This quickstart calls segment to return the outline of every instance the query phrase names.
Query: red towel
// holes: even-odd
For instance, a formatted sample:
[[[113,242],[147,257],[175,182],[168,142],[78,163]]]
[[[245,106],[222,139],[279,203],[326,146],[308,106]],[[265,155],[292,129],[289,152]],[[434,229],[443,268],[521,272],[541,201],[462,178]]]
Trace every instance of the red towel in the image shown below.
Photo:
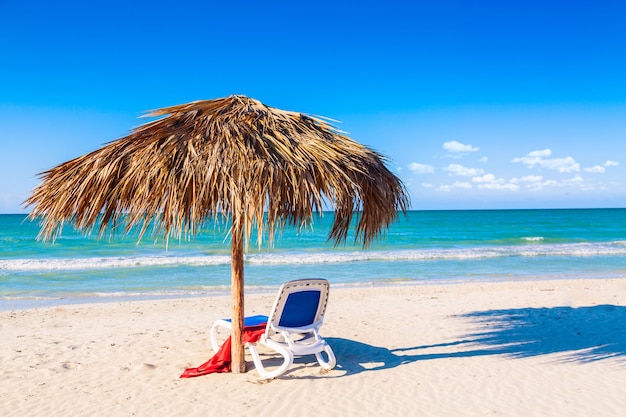
[[[231,336],[229,336],[219,349],[217,353],[205,363],[196,368],[187,368],[179,378],[186,378],[195,377],[211,373],[216,373],[231,372]],[[266,323],[265,323],[252,327],[244,327],[243,334],[243,343],[253,343],[258,341],[264,333],[266,328]]]

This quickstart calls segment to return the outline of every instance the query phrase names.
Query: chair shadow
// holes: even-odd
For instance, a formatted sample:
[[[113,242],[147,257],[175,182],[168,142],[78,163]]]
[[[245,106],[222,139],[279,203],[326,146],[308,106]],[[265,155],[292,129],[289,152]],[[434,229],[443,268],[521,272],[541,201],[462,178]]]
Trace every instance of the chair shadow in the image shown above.
[[[543,355],[560,354],[555,361],[586,363],[614,358],[626,361],[626,306],[599,305],[579,308],[565,307],[512,309],[479,311],[457,316],[457,318],[466,319],[474,330],[455,341],[446,343],[390,349],[343,338],[331,337],[325,338],[335,353],[338,362],[337,369],[343,370],[346,376],[367,372],[393,368],[417,361],[450,358],[475,357],[489,355],[504,355],[514,358],[523,358]]]

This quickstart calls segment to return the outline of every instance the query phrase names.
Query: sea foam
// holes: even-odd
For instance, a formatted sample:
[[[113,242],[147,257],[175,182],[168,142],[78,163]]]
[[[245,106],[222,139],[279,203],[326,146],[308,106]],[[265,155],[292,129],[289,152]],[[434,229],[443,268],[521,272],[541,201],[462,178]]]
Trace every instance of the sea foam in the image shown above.
[[[415,249],[380,251],[344,251],[290,252],[250,254],[245,256],[245,263],[256,265],[306,265],[377,261],[388,262],[401,262],[443,260],[457,260],[508,257],[578,257],[626,255],[626,245],[623,240],[614,242],[559,244],[538,244],[518,246],[495,246],[436,249]],[[230,256],[215,255],[213,256],[160,256],[65,258],[41,259],[18,259],[0,260],[0,270],[9,271],[83,270],[137,268],[146,267],[207,266],[218,266],[230,264]]]

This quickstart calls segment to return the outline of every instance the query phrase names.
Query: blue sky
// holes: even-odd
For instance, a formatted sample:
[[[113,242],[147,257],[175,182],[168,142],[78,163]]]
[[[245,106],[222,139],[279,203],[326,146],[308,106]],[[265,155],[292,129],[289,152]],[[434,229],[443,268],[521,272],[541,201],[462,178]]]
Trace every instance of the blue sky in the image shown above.
[[[141,123],[140,114],[152,108],[243,93],[275,107],[339,119],[339,127],[389,158],[389,166],[408,185],[414,209],[546,208],[569,207],[626,207],[626,24],[626,1],[459,1],[313,2],[111,1],[105,2],[0,0],[0,213],[25,212],[21,204],[38,182],[38,173],[125,135]]]

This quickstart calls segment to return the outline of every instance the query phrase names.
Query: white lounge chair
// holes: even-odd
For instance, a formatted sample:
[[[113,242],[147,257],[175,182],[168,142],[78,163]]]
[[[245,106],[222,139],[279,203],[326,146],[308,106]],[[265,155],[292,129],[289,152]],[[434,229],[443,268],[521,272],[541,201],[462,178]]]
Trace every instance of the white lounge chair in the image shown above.
[[[329,291],[329,284],[327,280],[321,279],[303,279],[286,282],[280,288],[269,316],[259,316],[245,317],[244,326],[254,326],[267,321],[266,330],[258,342],[254,343],[246,343],[258,372],[263,379],[272,379],[284,373],[292,364],[295,356],[314,354],[321,367],[330,371],[336,364],[336,359],[331,348],[319,334],[319,329],[323,322]],[[266,370],[261,360],[257,350],[256,343],[264,345],[278,352],[284,359],[283,363],[277,368],[271,371]],[[212,347],[215,352],[220,348],[217,339],[219,327],[231,330],[231,319],[219,319],[213,324],[210,334]],[[322,352],[326,352],[327,360],[323,357]]]

